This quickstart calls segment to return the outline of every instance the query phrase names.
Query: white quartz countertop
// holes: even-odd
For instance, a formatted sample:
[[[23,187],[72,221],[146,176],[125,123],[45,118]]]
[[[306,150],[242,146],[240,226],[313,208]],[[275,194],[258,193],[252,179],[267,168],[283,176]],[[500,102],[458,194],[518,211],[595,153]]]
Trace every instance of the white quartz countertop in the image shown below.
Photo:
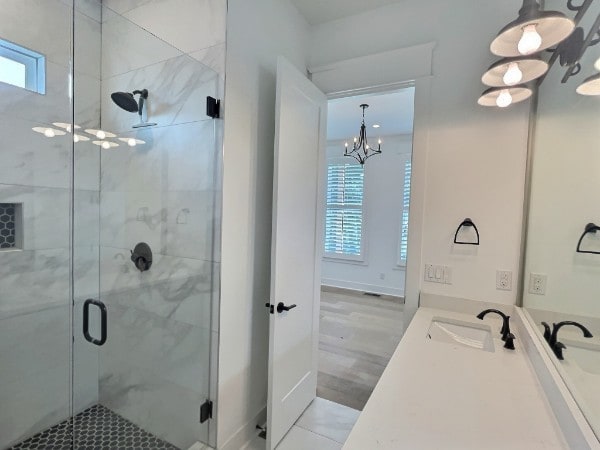
[[[490,324],[494,338],[495,352],[487,352],[462,346],[426,339],[432,319],[438,317],[483,324],[475,316],[428,308],[420,308],[411,323],[359,418],[343,448],[345,450],[406,449],[449,449],[504,449],[568,449],[559,426],[517,335],[515,351],[505,350],[499,336],[501,319],[491,314],[485,317],[484,323]]]

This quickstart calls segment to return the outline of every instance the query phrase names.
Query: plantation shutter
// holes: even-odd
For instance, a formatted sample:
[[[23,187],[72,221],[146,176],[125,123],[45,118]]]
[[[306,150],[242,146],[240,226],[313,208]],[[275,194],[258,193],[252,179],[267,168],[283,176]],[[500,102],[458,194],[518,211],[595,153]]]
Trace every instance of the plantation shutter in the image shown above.
[[[326,217],[325,232],[325,254],[329,256],[361,256],[362,250],[363,202],[364,172],[361,165],[349,163],[332,163],[328,164],[327,181]]]
[[[405,264],[407,259],[408,237],[409,214],[411,183],[411,158],[409,154],[404,163],[404,172],[403,195],[403,205],[401,223],[400,243],[399,250],[401,263]]]

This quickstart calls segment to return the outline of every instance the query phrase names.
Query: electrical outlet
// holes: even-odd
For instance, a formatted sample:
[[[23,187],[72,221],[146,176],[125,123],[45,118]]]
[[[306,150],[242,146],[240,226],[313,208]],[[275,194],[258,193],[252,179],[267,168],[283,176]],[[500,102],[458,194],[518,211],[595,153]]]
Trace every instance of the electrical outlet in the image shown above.
[[[496,289],[501,290],[512,291],[512,271],[497,271],[496,276]]]
[[[537,295],[545,295],[546,292],[547,276],[548,275],[531,273],[529,281],[529,293]]]

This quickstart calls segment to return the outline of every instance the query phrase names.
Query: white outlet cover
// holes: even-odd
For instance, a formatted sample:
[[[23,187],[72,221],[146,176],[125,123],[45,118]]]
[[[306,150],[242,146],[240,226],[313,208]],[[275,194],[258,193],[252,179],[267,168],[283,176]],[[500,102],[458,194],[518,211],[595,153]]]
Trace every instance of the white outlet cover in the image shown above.
[[[546,295],[547,275],[544,274],[530,273],[529,284],[529,290],[528,288],[529,293],[536,295]]]
[[[502,271],[498,270],[496,274],[496,289],[501,290],[512,291],[512,271]]]

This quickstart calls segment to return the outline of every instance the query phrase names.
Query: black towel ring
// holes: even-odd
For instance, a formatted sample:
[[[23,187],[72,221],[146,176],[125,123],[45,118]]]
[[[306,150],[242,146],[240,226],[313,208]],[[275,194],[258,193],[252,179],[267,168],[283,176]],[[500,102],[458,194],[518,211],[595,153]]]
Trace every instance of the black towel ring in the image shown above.
[[[594,254],[599,255],[600,253],[599,251],[583,250],[581,250],[581,244],[584,238],[587,234],[591,234],[600,231],[600,226],[596,225],[593,223],[588,223],[585,228],[585,229],[578,242],[576,251],[578,252],[576,253]]]
[[[480,237],[479,232],[476,226],[473,221],[469,218],[466,218],[459,226],[456,231],[454,238],[454,244],[469,245],[480,245]],[[477,240],[476,242],[472,242],[458,241],[457,238],[459,231],[464,227],[473,227],[475,231],[477,236]]]

